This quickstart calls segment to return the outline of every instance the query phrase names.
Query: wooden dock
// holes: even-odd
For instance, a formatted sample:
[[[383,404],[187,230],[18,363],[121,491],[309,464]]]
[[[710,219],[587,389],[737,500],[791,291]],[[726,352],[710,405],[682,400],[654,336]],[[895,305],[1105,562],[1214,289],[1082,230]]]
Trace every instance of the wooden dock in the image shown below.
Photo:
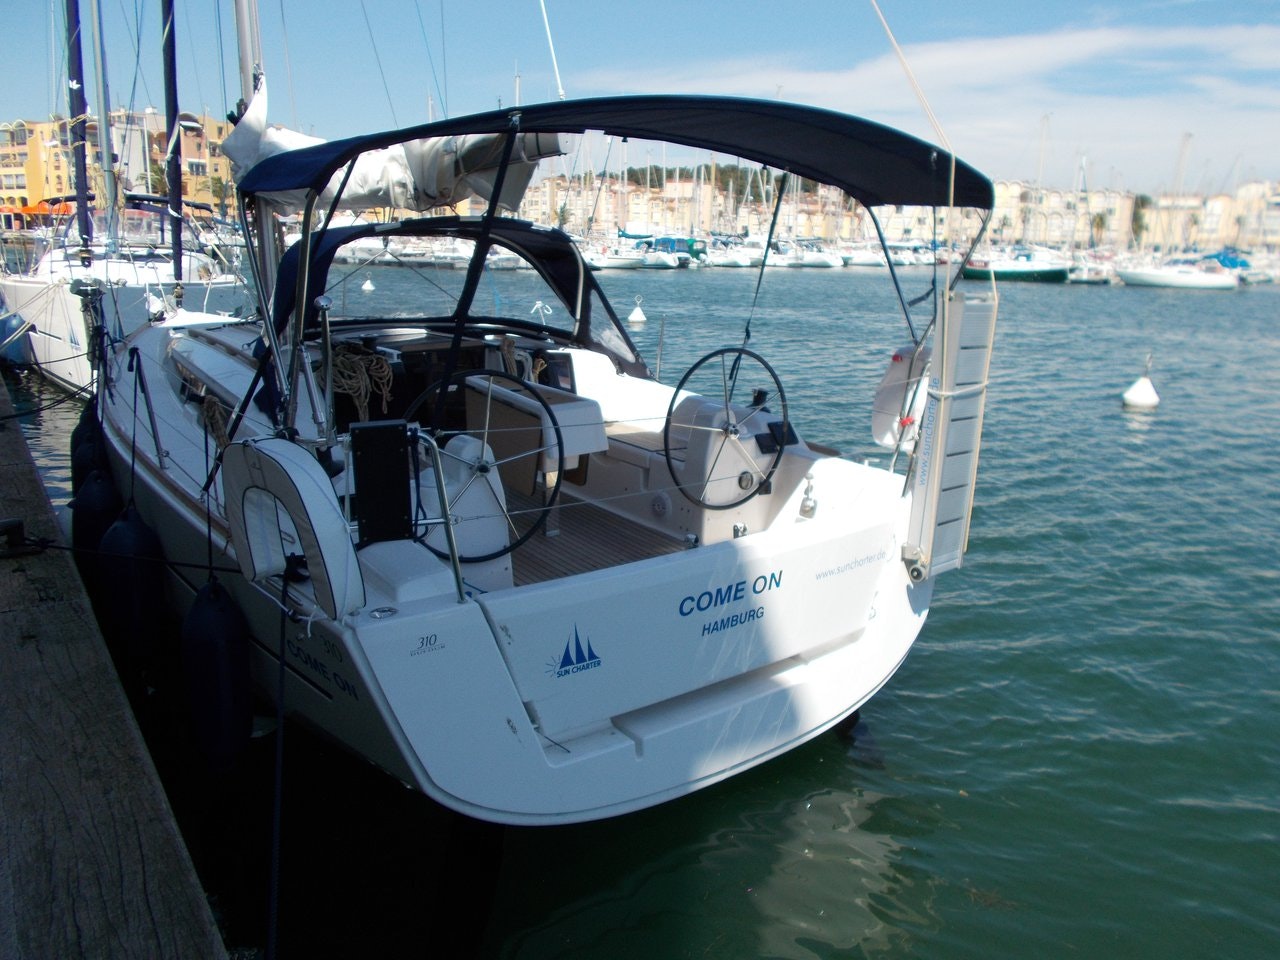
[[[60,549],[10,557],[0,534],[0,827],[0,957],[10,960],[57,958],[226,958],[223,942],[155,769],[124,694],[70,554]],[[28,536],[61,540],[57,524],[17,421],[0,419],[0,519],[20,518]],[[14,412],[6,386],[0,381],[0,418]]]

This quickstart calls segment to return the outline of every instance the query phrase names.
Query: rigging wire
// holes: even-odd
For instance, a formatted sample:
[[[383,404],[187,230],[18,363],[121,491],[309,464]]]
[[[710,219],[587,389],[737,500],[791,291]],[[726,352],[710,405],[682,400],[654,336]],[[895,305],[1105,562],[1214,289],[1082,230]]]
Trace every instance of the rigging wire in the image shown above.
[[[365,21],[373,52],[389,107],[394,127],[400,126],[378,50],[377,43],[374,37],[371,24],[366,7],[365,0],[361,0],[361,10]]]
[[[775,188],[774,209],[762,255],[762,259],[758,272],[752,302],[744,328],[742,344],[745,348],[751,339],[751,324],[757,307],[759,295],[768,259],[769,252],[773,242],[782,205],[789,179],[789,171],[784,170],[778,184]]]
[[[551,30],[547,13],[545,0],[540,0],[540,5],[548,42],[557,89],[558,99],[562,101],[566,98],[565,92],[562,84],[554,47]]]
[[[201,107],[200,113],[204,114],[204,108],[207,102],[204,95],[202,80],[203,70],[198,68],[200,61],[197,55],[197,50],[194,40],[195,31],[186,26],[185,17],[182,22],[184,31],[187,35],[189,50],[189,62],[198,67],[189,74],[184,75],[183,80],[184,85],[188,76],[194,76],[197,100]]]
[[[59,113],[67,117],[70,113],[69,100],[66,82],[59,82],[57,77],[68,77],[65,19],[59,22],[54,11],[62,5],[52,4],[50,8],[49,35],[50,49],[57,51],[57,57],[50,56],[51,73],[49,79],[50,119]]]
[[[443,0],[441,0],[440,7],[440,29],[442,53],[442,73],[444,77],[444,84],[443,93],[444,101],[442,105],[448,116],[447,89],[448,78],[447,63],[447,46],[445,42],[444,4]]]
[[[449,116],[447,101],[436,73],[434,59],[431,52],[431,45],[428,39],[423,19],[420,5],[415,3],[414,8],[417,15],[421,33],[426,50],[433,84],[435,88],[437,96],[440,100],[444,118]],[[441,44],[443,50],[444,44],[442,32]],[[429,116],[428,120],[435,119]]]
[[[279,6],[281,23],[283,54],[291,111],[291,123],[294,130],[300,129],[298,121],[289,47],[287,27],[285,19],[284,0],[279,0]]]
[[[219,88],[222,102],[221,113],[224,118],[231,113],[231,102],[228,95],[226,64],[222,25],[221,0],[215,0],[213,12],[214,20],[214,31],[216,39],[219,76]]]
[[[956,162],[954,151],[946,134],[933,111],[904,54],[885,18],[876,0],[869,0],[903,69],[908,81],[916,95],[939,142],[947,151],[950,160],[948,172],[948,197],[954,198]],[[947,229],[948,243],[952,230],[952,218],[948,218]]]
[[[952,149],[949,141],[934,113],[903,52],[885,18],[876,0],[868,0],[877,16],[914,92],[922,107],[941,144],[951,154]]]
[[[956,169],[956,157],[950,141],[933,111],[904,54],[885,18],[876,0],[869,0],[872,7],[927,118],[940,144],[948,153],[948,162],[946,171],[948,192],[948,205],[954,207],[954,200]],[[945,243],[949,249],[952,245],[955,217],[948,217],[945,229]],[[941,300],[941,316],[946,320],[948,299],[944,296]],[[953,284],[958,281],[962,273],[958,269]],[[994,272],[991,280],[994,287]],[[937,235],[935,226],[935,241]],[[908,325],[910,321],[908,312]]]
[[[123,2],[119,3],[121,14],[126,24],[130,23],[134,24],[134,32],[129,35],[133,47],[134,67],[129,96],[126,102],[128,114],[135,114],[138,98],[138,89],[140,84],[144,95],[149,102],[152,98],[141,68],[142,59],[141,55],[144,15],[143,8],[136,3],[132,17],[124,7]],[[125,123],[123,152],[127,154],[131,149],[130,144],[135,129],[133,125]],[[150,160],[143,174],[150,188]],[[108,111],[111,105],[107,103]]]
[[[587,224],[587,234],[591,233],[594,227],[596,216],[602,194],[607,181],[607,176],[602,175],[599,180],[595,198],[592,205]],[[611,136],[607,139],[606,153],[602,169],[607,173],[610,156],[615,137]]]

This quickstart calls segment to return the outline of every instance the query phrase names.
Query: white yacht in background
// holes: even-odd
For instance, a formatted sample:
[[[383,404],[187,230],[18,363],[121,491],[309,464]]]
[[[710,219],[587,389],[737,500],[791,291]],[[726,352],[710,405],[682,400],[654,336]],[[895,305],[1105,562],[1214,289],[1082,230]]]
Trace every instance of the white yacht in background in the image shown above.
[[[240,313],[249,310],[249,289],[232,265],[200,249],[183,249],[178,270],[173,255],[154,244],[126,234],[84,245],[63,234],[50,245],[27,272],[0,274],[0,299],[11,318],[9,333],[27,337],[27,359],[44,378],[72,393],[88,390],[94,375],[94,336],[119,339],[141,326],[179,307],[210,312]],[[145,211],[156,217],[156,197],[125,196],[125,209]]]
[[[1125,285],[1132,286],[1211,290],[1237,290],[1241,284],[1239,275],[1234,271],[1224,268],[1221,263],[1211,258],[1176,258],[1159,263],[1121,265],[1116,267],[1115,274]]]
[[[981,256],[975,256],[963,267],[962,274],[965,279],[980,280],[1057,283],[1067,282],[1072,262],[1069,258],[1055,250],[1038,246],[1020,244],[1004,250],[993,250]]]
[[[117,192],[113,170],[103,170],[104,197],[99,198],[98,224],[88,187],[86,102],[79,30],[71,28],[68,61],[75,196],[51,199],[51,209],[74,203],[74,217],[61,226],[27,272],[0,272],[0,296],[7,322],[2,335],[6,342],[26,337],[25,357],[49,381],[75,394],[89,391],[104,339],[116,339],[182,305],[205,311],[238,312],[248,291],[228,258],[216,257],[200,247],[199,232],[184,215],[198,209],[212,218],[212,208],[175,198]],[[101,82],[97,138],[103,155],[110,153],[109,108]],[[105,69],[97,49],[96,71],[101,78]],[[169,152],[176,152],[180,138],[173,136]],[[68,4],[69,19],[79,8]]]

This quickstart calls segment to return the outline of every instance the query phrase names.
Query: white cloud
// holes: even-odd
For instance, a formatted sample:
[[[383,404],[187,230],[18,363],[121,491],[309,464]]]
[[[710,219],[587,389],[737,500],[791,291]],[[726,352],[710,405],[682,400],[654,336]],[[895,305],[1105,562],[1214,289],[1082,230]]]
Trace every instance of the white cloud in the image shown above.
[[[1280,71],[1273,51],[1280,48],[1280,26],[1261,25],[1174,29],[1109,27],[909,45],[903,52],[957,153],[994,177],[1035,180],[1043,165],[1043,183],[1070,188],[1083,155],[1094,165],[1089,184],[1150,192],[1171,188],[1185,133],[1193,133],[1184,189],[1230,189],[1234,177],[1280,178]],[[868,116],[936,141],[894,55],[888,53],[841,70],[811,70],[783,54],[774,61],[712,60],[661,67],[595,71],[575,79],[595,92],[697,92],[772,97],[804,102]]]

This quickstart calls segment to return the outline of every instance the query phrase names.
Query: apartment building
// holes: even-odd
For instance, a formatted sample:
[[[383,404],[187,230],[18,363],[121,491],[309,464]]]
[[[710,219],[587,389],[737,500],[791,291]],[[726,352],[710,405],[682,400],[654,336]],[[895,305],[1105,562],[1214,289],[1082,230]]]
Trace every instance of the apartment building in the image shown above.
[[[236,205],[229,160],[221,153],[221,144],[232,125],[225,119],[181,113],[178,134],[172,139],[165,130],[164,117],[152,108],[140,112],[112,111],[109,124],[111,163],[119,191],[166,195],[165,163],[171,143],[176,142],[181,150],[183,198],[208,205],[220,216],[234,217]],[[39,226],[59,210],[55,201],[73,194],[75,189],[69,120],[57,116],[49,121],[20,120],[0,122],[0,229],[13,230]],[[89,191],[103,196],[103,159],[97,120],[90,119],[86,126],[86,153],[89,169]]]

